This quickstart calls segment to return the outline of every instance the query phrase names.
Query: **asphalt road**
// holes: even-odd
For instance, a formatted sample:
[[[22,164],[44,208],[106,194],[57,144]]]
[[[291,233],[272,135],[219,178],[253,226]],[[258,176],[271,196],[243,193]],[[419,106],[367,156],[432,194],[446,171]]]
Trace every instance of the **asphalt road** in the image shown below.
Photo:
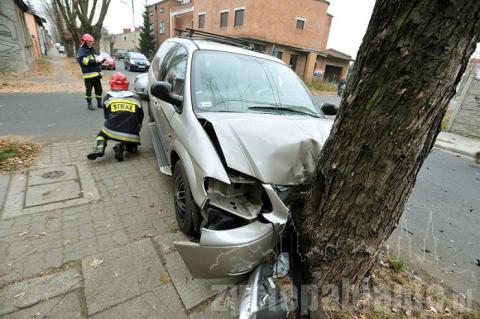
[[[93,111],[87,109],[83,93],[0,93],[0,136],[7,135],[19,135],[31,137],[34,141],[49,142],[62,142],[76,140],[94,139],[103,122],[103,112],[100,108]],[[120,71],[129,78],[130,88],[133,91],[133,82],[135,77],[140,72],[132,72],[125,70],[121,61],[117,61],[117,71],[104,70],[104,73],[112,73]],[[145,116],[144,128],[141,133],[142,137],[142,144],[151,144],[151,139],[147,129]],[[108,91],[109,87],[103,87],[104,92]],[[143,100],[144,108],[147,104]]]
[[[407,204],[406,210],[397,229],[389,240],[391,252],[407,262],[436,276],[458,291],[480,302],[478,287],[480,278],[480,267],[475,264],[475,260],[480,257],[480,238],[479,234],[480,216],[480,167],[470,159],[439,150],[434,150],[423,165],[413,192]],[[103,114],[102,110],[88,111],[82,93],[67,94],[63,93],[32,94],[0,94],[0,135],[19,135],[30,136],[35,140],[45,142],[61,142],[90,139],[94,142],[95,136],[103,122]],[[340,100],[336,95],[329,97],[315,97],[319,103],[326,101],[339,104]],[[142,134],[142,143],[149,145],[151,141],[145,122]],[[138,74],[124,70],[121,62],[116,69],[126,73],[132,85],[134,76]]]
[[[442,280],[449,286],[480,304],[480,268],[475,261],[480,258],[480,165],[476,164],[473,159],[434,149],[425,162],[419,174],[412,194],[407,202],[406,209],[397,228],[389,239],[391,253],[410,264],[422,269]]]

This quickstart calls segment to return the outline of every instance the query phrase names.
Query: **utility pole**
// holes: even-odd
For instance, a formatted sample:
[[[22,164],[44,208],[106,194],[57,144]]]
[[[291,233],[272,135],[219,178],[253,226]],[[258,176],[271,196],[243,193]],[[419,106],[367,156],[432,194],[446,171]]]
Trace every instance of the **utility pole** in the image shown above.
[[[136,43],[137,45],[136,41],[136,37],[135,22],[135,15],[134,4],[134,0],[131,0],[132,14],[133,30],[134,34],[133,32],[134,45],[135,49],[137,48]]]

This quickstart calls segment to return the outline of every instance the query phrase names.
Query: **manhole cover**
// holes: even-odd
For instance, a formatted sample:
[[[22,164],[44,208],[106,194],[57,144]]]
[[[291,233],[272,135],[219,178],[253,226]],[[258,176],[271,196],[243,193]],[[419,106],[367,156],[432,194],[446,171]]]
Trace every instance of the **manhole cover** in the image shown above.
[[[65,176],[65,171],[59,170],[53,170],[55,171],[50,171],[43,174],[42,177],[45,179],[55,179],[63,176],[64,174]]]

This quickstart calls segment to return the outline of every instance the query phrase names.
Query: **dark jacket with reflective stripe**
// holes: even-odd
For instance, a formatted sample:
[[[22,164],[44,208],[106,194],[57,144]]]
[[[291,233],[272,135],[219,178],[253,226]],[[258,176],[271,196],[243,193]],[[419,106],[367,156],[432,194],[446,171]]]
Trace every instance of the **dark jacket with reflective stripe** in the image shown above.
[[[94,48],[88,48],[85,44],[79,48],[77,55],[77,60],[81,67],[82,72],[85,79],[89,78],[93,78],[101,75],[101,63],[96,62],[95,58],[96,52]]]
[[[141,101],[129,91],[110,91],[103,97],[103,107],[105,120],[102,132],[112,139],[128,143],[140,144],[140,138],[139,133],[141,129],[144,116]]]

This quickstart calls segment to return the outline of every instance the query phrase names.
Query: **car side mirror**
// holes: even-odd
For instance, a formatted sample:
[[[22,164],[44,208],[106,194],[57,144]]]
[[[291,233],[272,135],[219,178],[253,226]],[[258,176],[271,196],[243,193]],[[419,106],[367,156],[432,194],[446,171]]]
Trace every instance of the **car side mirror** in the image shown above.
[[[337,114],[338,110],[338,106],[335,105],[331,103],[323,103],[321,106],[321,108],[322,112],[326,115],[333,116]]]
[[[163,81],[155,81],[151,86],[150,91],[152,95],[164,101],[173,105],[177,108],[181,110],[181,109],[183,105],[183,97],[179,95],[172,93],[172,87],[170,83]]]

